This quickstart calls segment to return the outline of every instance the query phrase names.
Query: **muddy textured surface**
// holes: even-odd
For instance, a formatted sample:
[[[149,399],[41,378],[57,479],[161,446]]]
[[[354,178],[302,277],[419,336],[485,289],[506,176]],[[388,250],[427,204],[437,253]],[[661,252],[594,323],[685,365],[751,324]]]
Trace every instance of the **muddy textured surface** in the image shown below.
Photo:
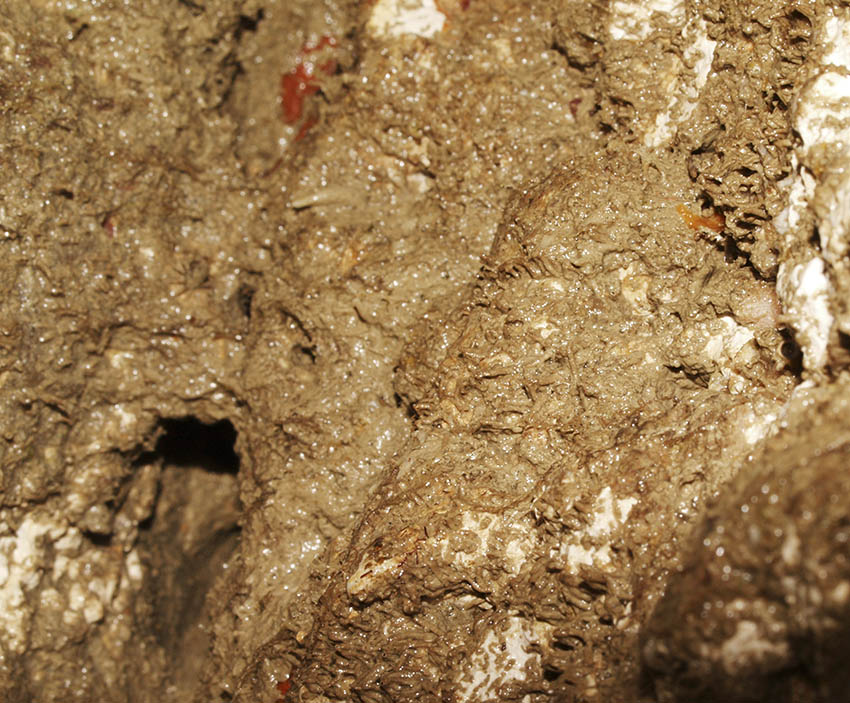
[[[850,7],[841,1],[523,2],[156,0],[142,4],[13,0],[0,8],[0,620],[0,699],[15,701],[564,701],[844,701],[848,676],[838,654],[850,637],[847,479],[848,249],[850,241]]]

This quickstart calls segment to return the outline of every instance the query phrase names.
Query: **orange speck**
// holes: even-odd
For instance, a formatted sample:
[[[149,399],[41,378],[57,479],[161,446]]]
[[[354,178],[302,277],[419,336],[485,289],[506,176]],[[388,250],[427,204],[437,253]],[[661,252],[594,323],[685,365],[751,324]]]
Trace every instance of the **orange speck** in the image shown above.
[[[706,228],[718,233],[722,232],[725,227],[725,218],[721,213],[717,212],[708,217],[706,217],[692,213],[685,205],[680,204],[675,207],[677,211],[687,226],[693,230],[697,230]]]

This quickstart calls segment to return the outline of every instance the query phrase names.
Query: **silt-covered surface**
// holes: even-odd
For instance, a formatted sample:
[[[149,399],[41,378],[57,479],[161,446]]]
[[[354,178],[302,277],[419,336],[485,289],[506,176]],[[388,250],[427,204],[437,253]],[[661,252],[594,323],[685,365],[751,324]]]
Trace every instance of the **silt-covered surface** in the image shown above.
[[[838,700],[847,693],[841,661],[850,595],[846,540],[846,283],[850,7],[840,2],[439,2],[424,0],[304,3],[159,0],[137,6],[106,2],[12,2],[0,10],[0,386],[0,697],[9,701],[553,701]]]

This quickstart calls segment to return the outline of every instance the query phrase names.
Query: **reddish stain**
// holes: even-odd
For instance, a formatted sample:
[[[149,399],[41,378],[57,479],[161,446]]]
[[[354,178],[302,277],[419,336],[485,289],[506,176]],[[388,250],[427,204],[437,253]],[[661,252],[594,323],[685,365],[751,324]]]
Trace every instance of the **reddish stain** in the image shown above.
[[[583,98],[579,98],[575,98],[570,100],[568,104],[570,112],[574,118],[577,118],[578,108]]]
[[[314,117],[308,117],[304,122],[295,137],[294,141],[299,141],[303,139],[306,135],[310,128],[315,125],[319,121]]]
[[[295,67],[281,77],[280,91],[282,108],[282,119],[287,124],[295,124],[301,119],[304,113],[304,99],[318,92],[321,88],[317,71],[325,75],[330,75],[337,69],[337,61],[332,58],[318,64],[306,59],[309,55],[328,47],[333,48],[338,44],[332,36],[322,36],[315,44],[308,43],[303,46],[297,59]],[[308,129],[316,122],[315,118],[309,118],[304,122],[295,140],[302,139]]]
[[[288,124],[294,124],[302,117],[304,98],[318,91],[318,86],[315,82],[315,75],[302,64],[298,64],[293,71],[282,76],[281,83],[281,95],[283,110],[283,120]]]
[[[276,687],[281,696],[278,703],[283,703],[286,696],[291,688],[291,681],[288,679],[284,681],[279,681],[276,685]]]

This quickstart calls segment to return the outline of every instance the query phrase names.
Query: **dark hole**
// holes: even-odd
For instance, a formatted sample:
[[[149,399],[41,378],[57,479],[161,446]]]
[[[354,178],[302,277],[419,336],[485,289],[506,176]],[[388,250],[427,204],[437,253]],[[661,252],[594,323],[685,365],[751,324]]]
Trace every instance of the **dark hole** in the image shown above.
[[[797,24],[806,26],[810,28],[812,24],[810,19],[803,13],[799,9],[795,9],[787,14],[789,21],[793,24]]]
[[[558,42],[554,40],[550,45],[550,50],[552,50],[564,57],[569,59],[568,53],[565,47]]]
[[[545,681],[549,682],[553,682],[560,678],[562,672],[559,670],[551,668],[546,668],[543,673],[543,677]]]
[[[556,640],[552,645],[553,648],[564,651],[571,651],[575,649],[575,644],[570,642],[564,641],[560,641]]]
[[[715,210],[714,200],[710,194],[703,190],[699,196],[700,207],[704,210],[712,211]]]
[[[237,40],[244,32],[252,32],[256,31],[260,21],[264,18],[264,12],[261,7],[254,15],[255,16],[240,15],[236,35]]]
[[[164,433],[157,442],[155,452],[165,463],[181,467],[200,466],[211,472],[237,474],[239,467],[239,458],[234,449],[237,433],[230,420],[223,420],[210,424],[205,424],[193,417],[175,419],[166,419],[161,422]]]
[[[598,596],[606,593],[607,591],[604,585],[605,584],[586,581],[582,581],[579,585],[579,589],[593,596]]]
[[[306,362],[311,364],[315,364],[317,357],[317,350],[315,346],[295,345],[292,350],[294,361],[298,363]]]
[[[815,247],[819,249],[821,245],[821,241],[818,227],[814,227],[813,232],[808,241]]]
[[[723,248],[726,262],[729,263],[733,262],[739,258],[747,258],[745,254],[741,250],[733,238],[726,236],[723,241]]]
[[[155,462],[159,457],[156,451],[143,451],[135,460],[133,463],[133,467],[135,468],[147,465]],[[107,505],[111,507],[112,501],[107,501]]]
[[[787,110],[787,104],[778,93],[774,93],[770,100],[771,104],[775,106],[778,109],[783,111]]]
[[[839,329],[838,333],[838,339],[839,345],[842,349],[846,351],[850,351],[850,334],[844,332]]]
[[[238,484],[239,458],[234,449],[237,431],[229,420],[206,423],[193,416],[161,419],[155,448],[140,455],[134,464],[156,463],[161,466],[155,506],[150,516],[139,525],[139,556],[149,569],[146,593],[150,606],[150,628],[168,657],[170,683],[178,692],[174,700],[190,700],[187,692],[194,690],[204,658],[197,653],[208,650],[208,631],[198,626],[204,616],[207,595],[222,572],[222,567],[238,547],[240,537]]]
[[[255,290],[254,288],[248,285],[242,285],[238,290],[236,296],[237,303],[243,315],[249,319],[251,316],[251,307]]]
[[[755,223],[747,220],[742,219],[738,219],[735,223],[738,227],[749,232],[755,231],[759,225]]]
[[[399,393],[394,393],[394,401],[397,408],[402,408],[404,406],[407,417],[414,420],[418,419],[419,415],[412,403],[408,403]]]
[[[74,200],[74,193],[66,188],[61,188],[57,190],[56,189],[55,194],[66,199],[70,200]]]
[[[151,530],[154,522],[155,513],[151,513],[148,517],[143,520],[139,522],[138,527],[140,531],[147,531]]]
[[[112,543],[112,534],[102,534],[89,531],[83,531],[83,536],[91,542],[94,546],[103,547],[109,547]]]
[[[569,635],[563,636],[553,642],[553,648],[564,651],[571,651],[586,644],[584,640],[577,635]]]
[[[788,328],[780,330],[780,334],[783,340],[780,349],[781,354],[787,359],[789,370],[796,375],[801,374],[803,369],[803,353],[792,332]]]

